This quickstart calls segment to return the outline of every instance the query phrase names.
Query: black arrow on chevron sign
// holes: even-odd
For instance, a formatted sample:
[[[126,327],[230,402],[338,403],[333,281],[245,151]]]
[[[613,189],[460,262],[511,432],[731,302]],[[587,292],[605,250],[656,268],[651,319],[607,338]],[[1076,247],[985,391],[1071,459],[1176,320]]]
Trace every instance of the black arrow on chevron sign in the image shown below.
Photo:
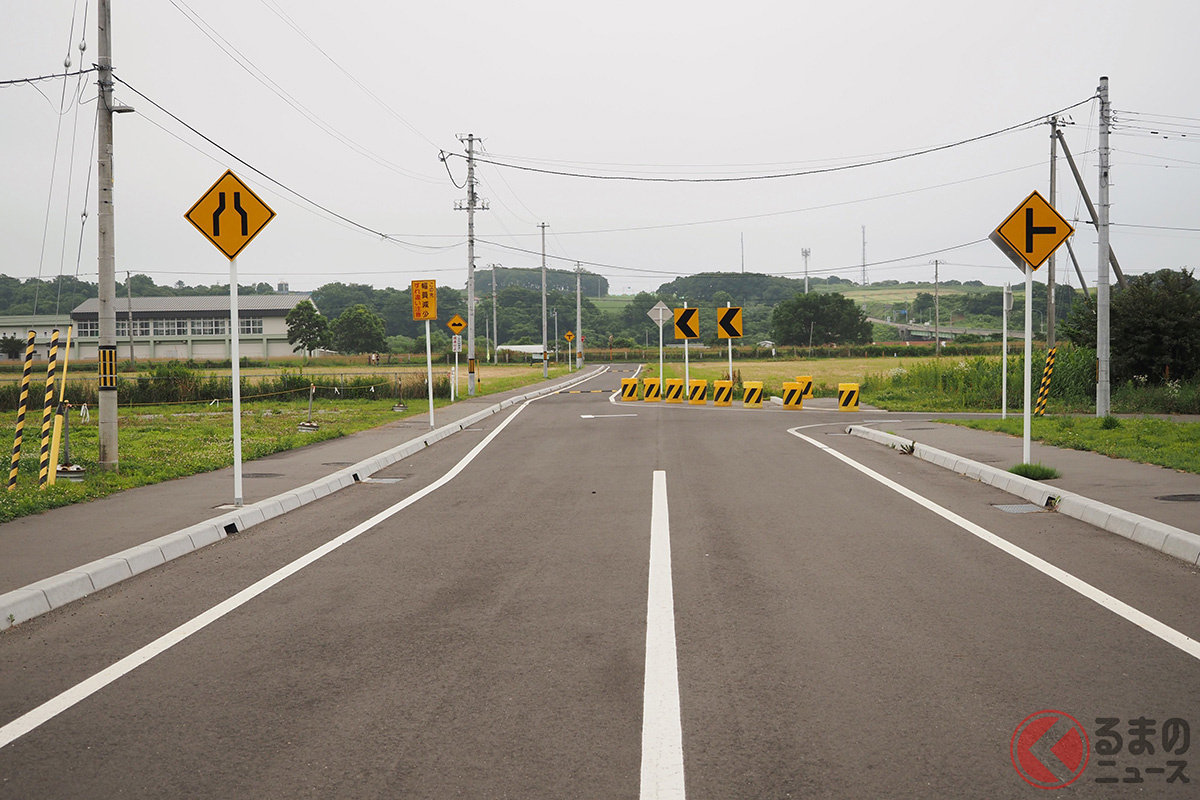
[[[740,308],[733,308],[719,309],[719,316],[718,325],[720,329],[724,334],[723,338],[739,338],[743,335],[741,327],[739,323],[742,309]]]
[[[694,308],[685,308],[683,309],[677,309],[677,315],[675,323],[678,338],[690,339],[699,337],[698,331],[695,326],[695,321],[698,314],[698,309]]]

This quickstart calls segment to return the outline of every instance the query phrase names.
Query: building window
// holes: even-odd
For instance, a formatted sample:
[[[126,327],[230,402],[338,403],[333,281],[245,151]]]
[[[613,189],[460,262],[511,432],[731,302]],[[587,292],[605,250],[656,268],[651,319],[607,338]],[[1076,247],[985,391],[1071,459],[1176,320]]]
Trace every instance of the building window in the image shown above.
[[[247,318],[243,318],[239,317],[239,333],[243,335],[248,334],[263,334],[263,322],[262,318],[251,317]]]
[[[203,318],[191,320],[191,332],[193,335],[214,336],[226,334],[228,325],[227,321],[223,318]]]
[[[92,321],[82,321],[75,323],[77,336],[87,338],[99,336],[99,325],[97,319]]]
[[[189,324],[187,319],[155,319],[153,322],[153,331],[155,336],[187,336],[189,331]]]
[[[141,320],[135,319],[133,322],[133,335],[136,337],[150,337],[150,320]],[[125,339],[129,338],[128,320],[118,319],[116,321],[116,338],[121,339]]]

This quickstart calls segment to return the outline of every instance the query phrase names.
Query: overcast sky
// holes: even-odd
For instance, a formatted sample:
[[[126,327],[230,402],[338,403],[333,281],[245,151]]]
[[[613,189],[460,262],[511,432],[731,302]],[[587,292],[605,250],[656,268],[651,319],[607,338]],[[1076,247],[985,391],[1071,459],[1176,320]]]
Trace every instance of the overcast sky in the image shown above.
[[[467,275],[466,214],[453,208],[465,176],[465,160],[438,154],[465,152],[456,135],[475,133],[491,159],[535,168],[592,174],[687,178],[749,176],[858,163],[989,134],[1073,106],[1067,138],[1095,195],[1098,104],[1088,101],[1106,74],[1118,123],[1113,145],[1112,242],[1127,274],[1195,265],[1200,239],[1200,95],[1193,84],[1200,71],[1200,4],[1193,0],[1122,2],[755,2],[476,2],[439,3],[285,0],[112,0],[116,99],[137,109],[115,119],[116,270],[151,275],[157,283],[227,283],[229,263],[182,216],[227,167],[248,181],[279,215],[238,258],[240,283],[287,281],[297,291],[336,281],[403,287],[416,278],[462,288]],[[802,276],[801,248],[811,248],[810,274],[861,280],[865,226],[868,281],[932,279],[935,256],[943,279],[1020,282],[1021,275],[985,238],[1031,190],[1049,191],[1049,128],[1036,123],[993,138],[899,161],[811,176],[723,183],[648,183],[555,176],[480,164],[477,174],[490,210],[476,214],[476,266],[538,266],[539,222],[546,222],[549,265],[572,268],[576,259],[608,278],[613,292],[650,289],[679,275],[743,268],[747,271]],[[95,74],[0,89],[0,273],[21,277],[69,274],[96,281]],[[0,81],[28,77],[91,66],[96,56],[96,0],[0,1]],[[362,226],[349,225],[280,188],[174,120],[151,101],[294,192]],[[1081,224],[1074,243],[1090,286],[1097,275],[1095,232]],[[1065,162],[1060,162],[1058,207],[1066,217],[1085,216]]]

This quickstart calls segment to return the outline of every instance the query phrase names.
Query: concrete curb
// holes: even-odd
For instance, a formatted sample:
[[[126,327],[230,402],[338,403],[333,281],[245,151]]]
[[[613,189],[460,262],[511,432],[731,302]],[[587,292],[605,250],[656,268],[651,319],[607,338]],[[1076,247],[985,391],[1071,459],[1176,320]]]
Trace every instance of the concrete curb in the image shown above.
[[[1058,512],[1164,553],[1192,565],[1200,565],[1200,536],[1164,523],[1032,480],[897,436],[859,425],[852,425],[846,428],[847,433],[896,449],[912,447],[912,455],[1023,498],[1036,505],[1053,509]]]
[[[65,572],[0,595],[0,630],[24,622],[184,555],[360,482],[374,473],[513,405],[553,393],[600,373],[592,372],[557,384],[503,400],[480,411],[291,491],[248,505]]]

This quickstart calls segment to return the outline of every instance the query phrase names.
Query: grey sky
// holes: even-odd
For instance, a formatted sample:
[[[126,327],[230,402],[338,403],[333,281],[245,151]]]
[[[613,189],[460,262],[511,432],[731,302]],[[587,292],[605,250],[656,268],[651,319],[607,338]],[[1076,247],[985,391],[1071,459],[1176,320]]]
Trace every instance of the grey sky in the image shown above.
[[[475,133],[495,159],[570,171],[697,177],[751,174],[844,164],[979,136],[1087,100],[1106,74],[1121,127],[1113,138],[1113,222],[1200,229],[1200,98],[1191,85],[1199,70],[1200,4],[1193,2],[753,2],[530,2],[388,3],[357,0],[112,0],[116,75],[207,136],[292,189],[358,223],[419,247],[385,241],[336,221],[260,178],[118,83],[116,97],[138,110],[116,118],[117,270],[149,274],[159,283],[224,283],[229,264],[182,216],[227,166],[246,179],[279,215],[238,259],[241,283],[289,281],[293,289],[312,289],[334,280],[402,287],[421,277],[461,288],[466,279],[466,217],[437,151],[463,151],[454,134]],[[609,279],[613,291],[650,289],[678,275],[740,268],[743,234],[746,271],[800,275],[802,246],[811,248],[811,274],[861,279],[861,226],[866,225],[868,263],[869,280],[932,278],[931,251],[983,239],[1033,189],[1048,191],[1048,127],[1041,125],[932,155],[818,176],[729,184],[650,184],[565,178],[480,166],[480,191],[492,208],[476,216],[479,239],[537,252],[537,222],[548,222],[550,265],[568,268],[577,258]],[[91,173],[91,195],[78,275],[95,281],[94,75],[69,81],[46,225],[62,81],[0,89],[1,272],[18,277],[74,275],[84,191]],[[0,80],[60,72],[66,52],[79,68],[78,41],[86,35],[85,67],[96,57],[95,0],[0,1]],[[1200,233],[1117,226],[1111,239],[1127,273],[1195,265]],[[1019,282],[1020,275],[990,242],[941,254],[943,279]],[[1067,136],[1095,193],[1096,104],[1075,107]],[[278,85],[273,91],[243,69],[182,12],[188,9]],[[540,257],[480,243],[477,267],[538,265]],[[1074,242],[1090,286],[1096,275],[1095,235],[1081,226]],[[1060,165],[1058,208],[1069,218],[1083,213],[1064,162]],[[452,157],[448,167],[461,185],[466,164]],[[276,92],[320,119],[312,122]],[[77,88],[85,104],[69,105]]]

